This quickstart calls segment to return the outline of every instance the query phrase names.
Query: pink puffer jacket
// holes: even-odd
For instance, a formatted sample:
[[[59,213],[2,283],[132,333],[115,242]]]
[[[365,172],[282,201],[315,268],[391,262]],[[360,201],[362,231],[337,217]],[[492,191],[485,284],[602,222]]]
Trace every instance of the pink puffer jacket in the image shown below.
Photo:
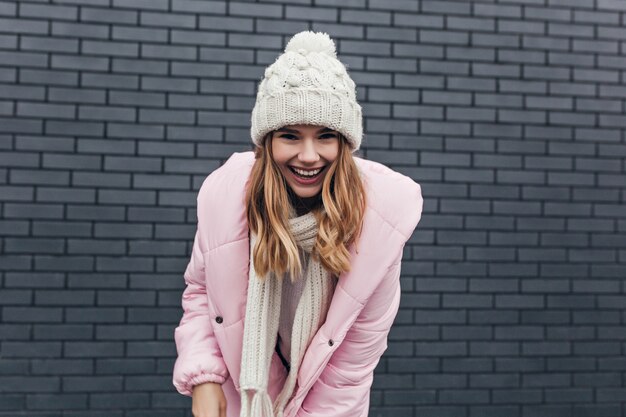
[[[387,346],[387,336],[398,311],[401,293],[399,280],[403,249],[421,218],[423,202],[420,184],[380,163],[355,157],[367,191],[367,203],[362,234],[358,249],[351,247],[351,270],[340,275],[326,320],[314,337],[305,354],[297,378],[297,389],[285,409],[284,417],[364,417],[368,415],[370,391],[374,370]],[[204,180],[197,198],[197,213],[198,223],[191,258],[184,275],[187,286],[182,295],[183,316],[174,334],[178,355],[173,372],[173,384],[182,395],[192,396],[192,386],[210,381],[221,383],[226,397],[228,417],[238,417],[240,411],[239,380],[249,263],[249,235],[244,202],[245,184],[254,161],[253,151],[234,154]],[[271,364],[268,390],[272,399],[276,398],[286,378],[286,370],[275,352]]]

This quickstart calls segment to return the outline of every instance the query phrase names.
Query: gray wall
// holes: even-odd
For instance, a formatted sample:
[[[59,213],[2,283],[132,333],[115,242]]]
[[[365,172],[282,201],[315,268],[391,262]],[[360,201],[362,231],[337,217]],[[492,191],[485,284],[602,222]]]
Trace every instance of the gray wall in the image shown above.
[[[403,299],[387,350],[377,369],[371,400],[371,416],[496,417],[624,416],[626,369],[626,209],[626,116],[626,0],[417,1],[403,0],[319,0],[244,2],[170,0],[0,1],[0,416],[189,416],[191,402],[170,385],[175,354],[173,331],[181,316],[180,298],[195,227],[195,197],[202,180],[235,151],[250,150],[249,119],[258,80],[293,33],[306,29],[330,32],[357,85],[366,120],[362,155],[408,175],[422,185],[425,203],[422,221],[406,246],[402,274]]]

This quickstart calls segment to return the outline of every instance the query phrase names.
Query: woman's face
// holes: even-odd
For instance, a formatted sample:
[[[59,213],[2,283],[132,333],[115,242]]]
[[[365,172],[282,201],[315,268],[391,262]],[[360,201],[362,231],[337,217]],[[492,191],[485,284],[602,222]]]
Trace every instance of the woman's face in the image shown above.
[[[296,194],[301,197],[310,197],[318,194],[321,190],[324,178],[327,174],[328,168],[337,158],[339,150],[339,136],[337,132],[324,126],[308,125],[289,125],[272,132],[272,151],[274,159],[288,183]],[[294,169],[301,170],[300,174],[296,173]]]

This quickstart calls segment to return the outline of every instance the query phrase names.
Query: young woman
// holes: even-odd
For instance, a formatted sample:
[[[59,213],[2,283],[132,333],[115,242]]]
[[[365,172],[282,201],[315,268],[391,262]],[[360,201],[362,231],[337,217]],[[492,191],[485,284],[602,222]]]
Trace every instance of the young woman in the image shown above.
[[[421,187],[415,181],[379,163],[353,156],[362,140],[362,110],[356,100],[355,85],[336,56],[334,42],[324,33],[300,32],[291,39],[282,55],[266,69],[252,114],[251,134],[255,151],[236,153],[205,179],[198,193],[197,209],[198,224],[190,260],[184,275],[187,286],[182,295],[183,316],[174,333],[178,355],[173,372],[173,384],[182,395],[192,396],[192,410],[194,417],[367,417],[370,390],[376,365],[387,346],[387,335],[396,316],[400,299],[400,265],[405,244],[420,220],[422,209]]]

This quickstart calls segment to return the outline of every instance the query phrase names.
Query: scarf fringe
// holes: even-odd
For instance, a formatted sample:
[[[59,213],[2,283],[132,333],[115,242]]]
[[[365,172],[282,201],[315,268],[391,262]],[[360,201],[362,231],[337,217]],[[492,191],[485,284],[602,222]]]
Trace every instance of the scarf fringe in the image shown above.
[[[251,402],[249,405],[248,392],[244,390],[244,394],[242,397],[241,410],[240,417],[274,417],[274,411],[271,398],[266,390],[255,390],[253,393],[253,397]]]

